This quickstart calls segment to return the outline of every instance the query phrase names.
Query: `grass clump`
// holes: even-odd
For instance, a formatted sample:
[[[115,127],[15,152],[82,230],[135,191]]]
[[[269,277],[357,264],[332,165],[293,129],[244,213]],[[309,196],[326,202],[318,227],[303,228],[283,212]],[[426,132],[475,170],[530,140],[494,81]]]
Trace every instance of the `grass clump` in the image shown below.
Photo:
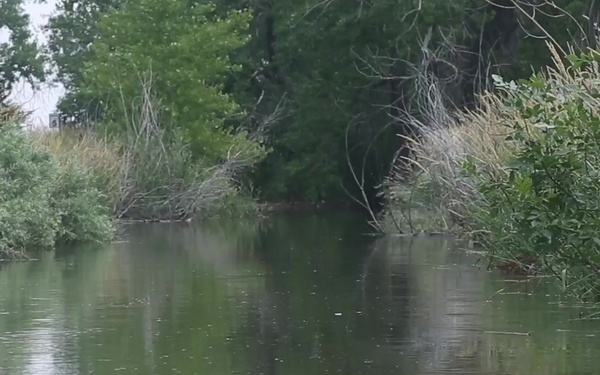
[[[90,183],[97,189],[103,193],[102,201],[112,209],[118,200],[120,179],[124,172],[123,151],[118,142],[108,142],[93,132],[75,129],[61,129],[61,131],[53,130],[35,130],[29,133],[35,145],[46,150],[56,157],[58,164],[64,167],[77,160],[81,168],[90,175],[91,179]]]
[[[500,266],[510,265],[526,271],[554,275],[565,290],[583,299],[597,299],[600,293],[600,147],[600,72],[598,65],[600,54],[595,51],[569,56],[566,63],[552,50],[556,66],[525,80],[509,83],[495,76],[497,91],[482,98],[481,110],[464,114],[447,128],[424,129],[422,140],[414,143],[417,171],[409,180],[397,180],[390,186],[390,197],[410,208],[418,207],[438,216],[447,230],[458,229],[471,234],[487,249],[491,262]],[[405,202],[416,202],[410,207]]]
[[[473,165],[488,176],[495,176],[502,172],[506,164],[514,154],[515,146],[504,140],[512,131],[509,125],[517,115],[515,111],[504,105],[500,97],[492,94],[487,94],[480,97],[479,110],[450,113],[438,98],[439,92],[428,90],[432,97],[426,98],[430,103],[424,112],[424,120],[411,119],[412,126],[420,137],[406,140],[411,150],[412,158],[408,160],[400,160],[398,165],[394,166],[384,186],[389,205],[388,220],[388,228],[393,222],[400,231],[439,231],[454,232],[463,230],[469,218],[468,206],[483,199],[478,187],[479,178],[464,170],[466,164]],[[412,172],[407,175],[405,165],[408,161],[412,167]]]
[[[0,258],[5,259],[25,258],[25,252],[50,249],[59,244],[109,240],[113,234],[114,227],[108,211],[102,203],[102,194],[92,185],[90,176],[75,160],[63,165],[49,152],[36,146],[29,137],[13,120],[0,123],[0,144],[2,148],[0,155]]]

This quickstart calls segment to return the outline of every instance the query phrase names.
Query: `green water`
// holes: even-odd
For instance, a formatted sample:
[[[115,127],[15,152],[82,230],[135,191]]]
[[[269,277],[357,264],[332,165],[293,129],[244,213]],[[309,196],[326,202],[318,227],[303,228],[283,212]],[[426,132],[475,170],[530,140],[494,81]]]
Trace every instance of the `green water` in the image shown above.
[[[584,308],[562,300],[540,281],[517,280],[474,266],[478,257],[463,250],[450,239],[417,239],[379,238],[363,235],[371,230],[360,217],[342,213],[334,214],[277,215],[268,220],[185,225],[166,224],[127,226],[120,242],[98,249],[68,249],[55,254],[49,253],[32,262],[0,265],[0,374],[249,374],[253,375],[398,374],[414,375],[431,374],[595,374],[600,350],[600,322],[576,320]]]

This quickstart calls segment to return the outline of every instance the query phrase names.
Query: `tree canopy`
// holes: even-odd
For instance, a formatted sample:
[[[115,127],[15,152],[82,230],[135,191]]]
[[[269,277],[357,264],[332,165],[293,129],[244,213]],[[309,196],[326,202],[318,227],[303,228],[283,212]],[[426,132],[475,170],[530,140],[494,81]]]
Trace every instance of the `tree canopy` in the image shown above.
[[[2,0],[0,3],[0,30],[4,36],[6,34],[8,40],[0,42],[0,103],[4,102],[10,93],[14,85],[21,80],[25,80],[33,85],[45,79],[45,74],[44,59],[39,45],[32,37],[29,16],[24,12],[23,5],[23,0]]]
[[[406,122],[407,116],[421,116],[426,122],[421,101],[432,81],[442,90],[441,104],[458,109],[476,107],[476,95],[488,86],[490,75],[501,73],[508,78],[524,78],[550,62],[545,40],[567,49],[567,43],[582,50],[590,33],[585,25],[589,1],[502,0],[360,1],[350,4],[337,0],[299,2],[290,0],[216,0],[212,2],[197,0],[61,0],[47,27],[50,38],[48,51],[67,92],[58,108],[77,122],[84,116],[102,122],[117,120],[124,115],[123,99],[134,100],[140,72],[152,70],[154,88],[170,118],[164,126],[180,128],[196,154],[217,159],[228,148],[231,130],[257,128],[276,111],[276,119],[265,134],[265,142],[272,151],[250,178],[266,199],[342,201],[357,193],[357,184],[373,198],[393,159],[402,156],[406,137],[416,136]]]

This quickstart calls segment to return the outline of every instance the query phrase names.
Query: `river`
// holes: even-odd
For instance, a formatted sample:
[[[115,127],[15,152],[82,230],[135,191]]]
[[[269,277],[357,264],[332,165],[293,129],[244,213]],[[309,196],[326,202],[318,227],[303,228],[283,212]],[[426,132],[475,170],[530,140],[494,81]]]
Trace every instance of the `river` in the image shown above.
[[[125,225],[118,241],[108,246],[66,249],[41,255],[36,261],[0,265],[0,374],[95,374],[312,375],[341,374],[346,375],[505,374],[544,375],[597,373],[596,361],[600,352],[600,322],[577,319],[586,309],[560,296],[552,286],[542,280],[508,276],[498,271],[488,272],[476,254],[464,250],[460,243],[444,238],[400,238],[372,236],[362,217],[340,212],[312,214],[277,214],[265,220],[225,220],[185,225],[165,224]]]

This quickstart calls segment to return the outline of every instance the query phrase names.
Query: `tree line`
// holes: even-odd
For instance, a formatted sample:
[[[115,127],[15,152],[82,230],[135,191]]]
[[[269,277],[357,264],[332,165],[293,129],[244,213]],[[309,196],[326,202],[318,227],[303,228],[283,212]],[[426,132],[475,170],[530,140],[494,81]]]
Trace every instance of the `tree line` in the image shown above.
[[[440,105],[460,111],[477,107],[477,94],[488,88],[491,75],[500,74],[507,79],[526,77],[552,61],[544,42],[581,49],[595,43],[595,0],[354,0],[273,1],[269,0],[60,0],[45,29],[48,36],[47,46],[33,41],[22,0],[3,0],[0,4],[0,26],[11,31],[9,41],[0,44],[0,91],[4,100],[15,82],[24,79],[38,85],[48,79],[60,82],[66,90],[57,107],[68,124],[90,126],[119,134],[129,105],[137,99],[140,76],[151,73],[153,89],[161,100],[162,126],[173,130],[189,147],[197,159],[216,163],[228,152],[235,137],[260,131],[260,143],[270,152],[244,179],[244,183],[257,189],[262,199],[338,203],[364,198],[377,203],[379,187],[394,162],[409,156],[407,141],[418,136],[407,118],[425,118],[422,98],[433,81],[442,91]]]

